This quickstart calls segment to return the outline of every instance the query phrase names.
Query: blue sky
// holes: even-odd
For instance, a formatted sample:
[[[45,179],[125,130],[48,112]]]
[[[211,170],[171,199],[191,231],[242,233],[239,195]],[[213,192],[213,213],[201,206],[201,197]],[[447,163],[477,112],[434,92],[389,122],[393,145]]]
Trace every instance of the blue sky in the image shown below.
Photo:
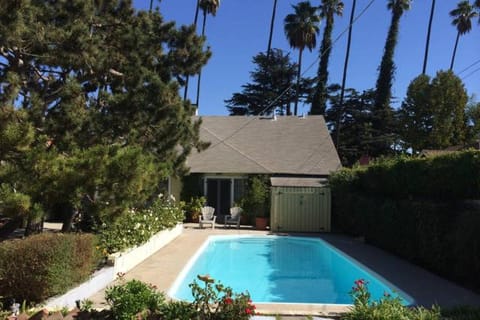
[[[207,43],[211,48],[213,55],[208,64],[203,70],[199,115],[228,115],[224,100],[230,98],[234,92],[241,92],[241,85],[250,81],[249,72],[253,70],[252,57],[261,51],[266,51],[273,0],[222,0],[216,17],[208,16],[206,29]],[[374,88],[386,37],[392,14],[386,9],[386,0],[375,0],[373,4],[354,25],[347,86],[360,90]],[[395,55],[396,70],[393,94],[398,100],[394,105],[399,105],[411,80],[421,73],[423,60],[426,34],[431,5],[431,1],[418,0],[413,2],[411,10],[406,12],[401,20],[399,40]],[[457,0],[441,0],[436,2],[436,9],[433,23],[427,74],[434,76],[437,71],[448,69],[453,49],[456,33],[448,13],[456,6]],[[462,71],[480,58],[480,26],[475,18],[472,31],[460,39],[454,70],[463,80],[469,95],[475,95],[480,98],[480,62],[466,71]],[[168,20],[176,21],[178,25],[193,23],[196,0],[156,0],[153,6],[159,6],[161,14]],[[290,49],[283,30],[283,18],[292,11],[291,5],[300,2],[296,0],[278,0],[277,12],[272,47],[279,48],[291,53],[296,62],[298,51]],[[347,36],[346,32],[335,44],[332,51],[329,70],[330,74],[329,83],[341,83]],[[302,70],[306,70],[305,76],[315,76],[318,65],[316,61],[323,31],[323,22],[317,40],[317,48],[311,52],[305,51]],[[334,39],[347,28],[351,7],[351,0],[345,0],[344,16],[336,19],[333,34]],[[150,0],[134,0],[134,6],[139,9],[148,9]],[[371,0],[357,0],[357,16]],[[194,84],[189,91],[189,98],[194,101],[196,89],[194,80]],[[310,106],[299,106],[299,113],[308,113]],[[321,0],[310,0],[313,5],[319,4]],[[199,33],[201,23],[199,18]]]

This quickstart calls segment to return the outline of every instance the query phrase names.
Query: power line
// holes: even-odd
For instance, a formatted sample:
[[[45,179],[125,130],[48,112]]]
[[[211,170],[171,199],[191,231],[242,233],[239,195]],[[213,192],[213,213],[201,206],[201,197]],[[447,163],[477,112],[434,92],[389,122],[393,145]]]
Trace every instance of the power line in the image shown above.
[[[465,76],[460,79],[463,80],[469,77],[479,71],[480,71],[480,68],[478,68],[476,69]]]
[[[319,61],[320,57],[324,55],[328,49],[329,49],[347,32],[349,28],[355,24],[360,17],[364,15],[367,10],[372,6],[375,0],[371,0],[363,10],[359,14],[353,21],[353,22],[346,27],[335,39],[330,46],[323,51],[314,61],[302,72],[301,77],[306,73]],[[221,143],[225,143],[225,141],[233,136],[247,126],[250,122],[255,120],[257,118],[253,117],[248,121],[247,121],[241,126],[236,130],[226,137],[220,140],[212,146],[209,147],[211,150]],[[293,83],[288,87],[258,114],[261,115],[268,110],[295,85]],[[308,160],[311,156],[306,159]]]
[[[477,64],[480,63],[480,59],[476,61],[459,72],[456,74],[459,75],[464,72],[466,71]]]

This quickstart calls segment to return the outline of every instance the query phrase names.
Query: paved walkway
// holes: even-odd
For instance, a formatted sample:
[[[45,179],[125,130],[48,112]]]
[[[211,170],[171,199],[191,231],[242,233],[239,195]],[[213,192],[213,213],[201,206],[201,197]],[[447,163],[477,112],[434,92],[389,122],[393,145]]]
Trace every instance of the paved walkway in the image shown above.
[[[348,237],[334,234],[309,234],[321,238],[362,263],[412,297],[416,304],[429,307],[435,303],[441,306],[472,305],[480,306],[480,296],[385,252],[356,240]],[[197,224],[186,224],[183,233],[176,239],[126,274],[126,279],[137,279],[157,286],[160,291],[167,292],[180,272],[191,257],[210,235],[233,234],[267,234],[267,232],[254,230],[250,227],[243,227],[239,229],[225,229],[219,226],[215,230],[209,229],[199,229]],[[257,304],[258,311],[263,314],[304,315],[318,315],[322,316],[334,315],[347,310],[344,306],[310,304]],[[103,290],[88,298],[93,301],[96,307],[106,307]]]

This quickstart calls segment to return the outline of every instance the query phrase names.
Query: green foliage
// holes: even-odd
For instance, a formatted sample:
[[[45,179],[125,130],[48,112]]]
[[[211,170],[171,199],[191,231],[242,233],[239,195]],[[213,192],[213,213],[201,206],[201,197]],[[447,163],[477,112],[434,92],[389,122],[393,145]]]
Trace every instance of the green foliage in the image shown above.
[[[350,293],[354,302],[352,310],[340,318],[343,320],[382,320],[386,319],[393,320],[402,320],[406,319],[411,320],[439,320],[441,319],[439,307],[434,306],[431,310],[421,307],[410,308],[403,305],[401,299],[397,296],[390,296],[389,294],[385,294],[379,301],[371,301],[368,289],[368,283],[361,279],[354,282],[355,284]]]
[[[206,198],[202,196],[203,197],[194,197],[190,198],[190,201],[185,204],[185,210],[187,214],[188,220],[193,220],[198,219],[202,209],[205,206],[206,202]]]
[[[183,203],[176,203],[174,199],[170,197],[166,197],[160,194],[158,198],[154,200],[151,206],[145,209],[130,209],[127,214],[121,216],[115,222],[107,224],[103,224],[99,231],[99,245],[103,253],[108,254],[121,251],[125,249],[141,245],[146,242],[155,234],[165,229],[173,228],[177,223],[182,222],[184,218],[183,207]]]
[[[424,149],[433,148],[431,142],[430,135],[432,130],[434,113],[434,107],[431,100],[431,93],[430,76],[422,74],[415,78],[409,85],[406,96],[398,113],[399,119],[400,133],[406,144],[405,148],[411,147],[414,154]]]
[[[449,309],[443,309],[442,311],[442,315],[445,319],[454,320],[473,320],[480,319],[480,309],[479,307],[467,306],[459,306]]]
[[[184,75],[198,73],[211,54],[203,50],[204,38],[197,36],[193,26],[177,28],[174,23],[165,21],[158,11],[150,13],[134,10],[130,1],[92,1],[73,0],[49,2],[29,1],[1,6],[0,11],[0,55],[2,59],[0,66],[0,182],[29,197],[32,204],[37,203],[52,216],[58,208],[65,212],[65,231],[76,212],[98,223],[110,220],[125,213],[124,208],[139,206],[152,196],[160,179],[172,174],[185,172],[184,161],[192,148],[202,149],[206,146],[199,141],[198,133],[200,122],[193,118],[194,109],[188,102],[181,99],[178,93]]]
[[[310,114],[318,114],[323,115],[326,109],[327,97],[328,66],[332,48],[333,47],[332,40],[332,34],[334,23],[334,16],[337,15],[342,16],[343,12],[344,4],[341,0],[322,0],[320,6],[320,17],[324,19],[326,23],[319,52],[319,61],[320,59],[317,75],[317,82],[311,108]]]
[[[86,280],[94,269],[98,261],[98,257],[95,251],[96,238],[92,235],[62,234],[45,233],[20,240],[7,241],[0,243],[0,295],[22,301],[38,303],[52,296],[63,293],[74,286]]]
[[[373,133],[376,142],[374,147],[371,151],[371,155],[375,156],[384,155],[390,153],[391,146],[394,140],[391,133],[394,131],[393,122],[393,110],[390,104],[392,95],[391,90],[393,83],[395,70],[394,55],[395,49],[398,41],[398,37],[400,20],[405,10],[409,9],[411,0],[388,0],[388,7],[392,12],[391,22],[388,33],[381,62],[379,68],[379,74],[376,82],[376,86],[374,108],[374,118],[372,124]]]
[[[203,283],[201,284],[194,280],[190,285],[194,299],[193,306],[198,312],[198,320],[219,320],[223,319],[227,320],[231,319],[246,320],[255,314],[255,306],[251,303],[249,292],[241,293],[234,293],[230,287],[226,287],[219,282],[215,283],[215,280],[211,278],[207,275],[203,276],[196,276]]]
[[[435,110],[433,120],[433,125],[431,134],[432,148],[445,148],[454,145],[461,145],[465,143],[466,133],[466,123],[465,110],[468,100],[467,94],[461,79],[455,75],[452,71],[440,71],[432,81],[431,86],[431,103]]]
[[[378,196],[383,196],[395,199],[422,198],[448,200],[477,199],[480,195],[480,178],[478,174],[480,170],[480,151],[465,151],[429,158],[413,158],[401,157],[380,160],[367,168],[344,169],[331,175],[329,181],[333,191],[344,192],[348,191]]]
[[[376,141],[372,127],[373,116],[374,90],[368,90],[360,93],[353,89],[346,89],[343,104],[340,100],[341,85],[332,85],[328,87],[330,103],[330,107],[327,111],[325,116],[333,141],[337,142],[337,136],[339,144],[336,147],[343,165],[351,166],[360,159],[361,156],[370,154],[375,148]]]
[[[467,106],[466,113],[468,129],[467,138],[468,138],[467,143],[479,143],[480,137],[480,103],[470,102]]]
[[[255,216],[260,217],[268,216],[270,209],[270,187],[269,176],[265,175],[253,175],[248,178],[246,187],[246,191],[244,197],[240,201],[239,206],[241,206],[247,214],[252,212]]]
[[[463,202],[467,199],[478,199],[480,192],[480,180],[478,176],[480,169],[480,151],[470,151],[440,157],[421,159],[410,159],[402,158],[382,161],[367,168],[345,169],[333,175],[329,180],[332,191],[332,223],[334,228],[354,235],[363,235],[368,242],[394,253],[426,268],[471,288],[479,290],[480,282],[476,275],[480,272],[480,237],[477,231],[480,224],[480,216],[477,209],[470,208]]]
[[[232,98],[225,100],[226,106],[231,115],[251,115],[268,114],[274,111],[280,114],[290,114],[290,104],[295,101],[296,90],[290,90],[284,92],[287,88],[291,87],[295,80],[298,65],[291,62],[290,56],[286,54],[280,49],[272,49],[268,58],[266,53],[260,53],[253,57],[253,63],[256,65],[255,70],[250,73],[251,82],[242,86],[242,92],[233,94]],[[306,78],[302,78],[301,82],[299,96],[308,96],[312,83],[311,79]]]
[[[165,320],[169,319],[182,320],[187,320],[196,319],[197,312],[192,304],[184,301],[175,301],[173,300],[162,306],[160,313]]]
[[[115,319],[124,320],[129,320],[134,318],[138,314],[145,316],[149,313],[159,311],[165,302],[165,298],[163,294],[157,292],[155,287],[136,280],[130,280],[130,281],[115,285],[106,289],[105,298],[111,307],[112,313]]]

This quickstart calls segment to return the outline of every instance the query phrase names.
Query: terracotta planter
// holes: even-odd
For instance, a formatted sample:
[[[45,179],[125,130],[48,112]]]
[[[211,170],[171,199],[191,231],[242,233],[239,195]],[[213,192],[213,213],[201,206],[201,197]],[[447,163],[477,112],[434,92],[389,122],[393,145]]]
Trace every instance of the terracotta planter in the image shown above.
[[[255,220],[255,225],[257,230],[266,230],[268,223],[268,218],[264,217],[256,217]]]

